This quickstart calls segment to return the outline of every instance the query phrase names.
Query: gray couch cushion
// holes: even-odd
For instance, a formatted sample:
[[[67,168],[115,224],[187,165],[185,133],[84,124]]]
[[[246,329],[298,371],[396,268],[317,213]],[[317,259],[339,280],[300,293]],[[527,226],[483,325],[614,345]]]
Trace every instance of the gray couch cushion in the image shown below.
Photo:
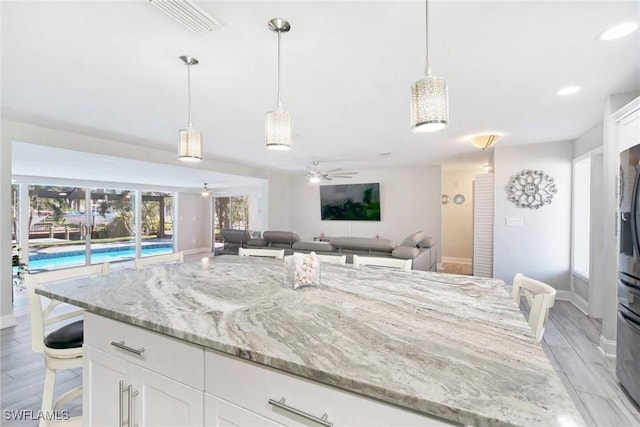
[[[247,241],[247,247],[267,247],[268,243],[266,239],[262,238],[253,238]]]
[[[251,239],[251,235],[250,235],[249,231],[245,230],[235,229],[221,229],[220,233],[225,243],[237,243],[239,244],[244,243]]]
[[[392,252],[392,257],[396,258],[405,259],[412,259],[418,256],[420,252],[416,247],[403,245],[395,248]]]
[[[427,234],[423,231],[418,231],[405,238],[400,245],[401,246],[408,246],[417,247],[422,240],[423,240],[426,235]]]
[[[300,238],[295,232],[285,231],[264,231],[263,234],[263,238],[267,240],[270,243],[289,244],[289,245],[300,240]]]
[[[330,242],[308,241],[298,241],[293,243],[292,247],[294,250],[307,251],[312,251],[320,253],[321,252],[333,252],[337,250]]]
[[[331,243],[337,248],[341,249],[364,250],[368,250],[380,252],[391,252],[396,246],[394,242],[390,240],[384,239],[353,237],[336,237],[331,239]]]
[[[420,241],[419,246],[419,247],[424,248],[430,248],[435,246],[436,244],[436,240],[435,238],[426,236]]]

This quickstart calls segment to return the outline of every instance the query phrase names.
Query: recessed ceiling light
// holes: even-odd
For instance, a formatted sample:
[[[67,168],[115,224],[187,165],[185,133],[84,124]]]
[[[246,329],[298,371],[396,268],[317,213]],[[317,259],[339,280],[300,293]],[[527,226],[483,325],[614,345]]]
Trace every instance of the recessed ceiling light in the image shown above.
[[[638,24],[635,22],[624,22],[615,25],[603,32],[599,37],[602,40],[606,41],[618,39],[630,34],[638,28]]]
[[[564,96],[574,94],[580,91],[581,90],[580,86],[579,86],[573,85],[575,86],[569,86],[561,89],[557,91],[557,95],[562,96]]]

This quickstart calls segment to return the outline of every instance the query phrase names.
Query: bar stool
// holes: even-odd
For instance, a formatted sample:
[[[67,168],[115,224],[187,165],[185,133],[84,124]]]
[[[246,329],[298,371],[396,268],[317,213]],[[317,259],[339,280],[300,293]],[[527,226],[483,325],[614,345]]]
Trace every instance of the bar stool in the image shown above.
[[[537,343],[541,342],[544,332],[549,310],[554,304],[557,291],[549,285],[540,281],[527,277],[520,273],[514,276],[513,283],[512,296],[518,306],[523,295],[524,295],[528,301],[530,312],[527,320],[534,334]]]
[[[74,426],[80,426],[82,422],[82,417],[72,417],[67,420],[61,420],[53,415],[55,411],[59,411],[63,405],[80,396],[83,388],[77,387],[63,394],[57,401],[53,402],[56,370],[82,368],[83,320],[77,320],[60,327],[49,333],[45,330],[51,325],[80,316],[85,310],[77,309],[53,315],[54,309],[60,305],[60,301],[50,300],[35,293],[36,288],[43,283],[98,274],[108,274],[110,264],[105,264],[66,269],[37,274],[25,274],[25,282],[30,309],[31,321],[32,350],[44,355],[46,369],[41,410],[43,415],[40,421],[40,427],[57,425]]]

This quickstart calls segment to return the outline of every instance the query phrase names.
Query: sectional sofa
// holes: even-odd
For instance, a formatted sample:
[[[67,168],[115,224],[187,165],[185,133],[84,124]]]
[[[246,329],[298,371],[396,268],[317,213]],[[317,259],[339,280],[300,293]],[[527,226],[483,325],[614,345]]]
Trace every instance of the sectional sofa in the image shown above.
[[[412,260],[412,270],[436,271],[437,261],[437,246],[435,238],[429,237],[422,230],[410,235],[397,245],[393,241],[385,239],[354,237],[332,237],[329,242],[307,241],[301,240],[297,233],[289,231],[264,231],[261,237],[252,238],[248,230],[239,230],[223,229],[221,233],[225,245],[224,253],[237,253],[239,247],[248,248],[284,248],[287,255],[296,252],[308,253],[313,251],[319,254],[332,255],[347,254],[347,262],[351,263],[353,254],[359,255],[383,257],[389,257]]]

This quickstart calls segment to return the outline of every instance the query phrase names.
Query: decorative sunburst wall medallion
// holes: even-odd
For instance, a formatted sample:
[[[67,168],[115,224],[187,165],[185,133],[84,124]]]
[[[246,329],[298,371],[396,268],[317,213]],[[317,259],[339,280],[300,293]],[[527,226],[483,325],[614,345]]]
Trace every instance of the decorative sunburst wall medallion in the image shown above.
[[[557,191],[554,179],[540,170],[524,170],[519,174],[513,176],[507,188],[508,195],[508,199],[514,203],[519,207],[537,209],[552,202],[553,196]]]

